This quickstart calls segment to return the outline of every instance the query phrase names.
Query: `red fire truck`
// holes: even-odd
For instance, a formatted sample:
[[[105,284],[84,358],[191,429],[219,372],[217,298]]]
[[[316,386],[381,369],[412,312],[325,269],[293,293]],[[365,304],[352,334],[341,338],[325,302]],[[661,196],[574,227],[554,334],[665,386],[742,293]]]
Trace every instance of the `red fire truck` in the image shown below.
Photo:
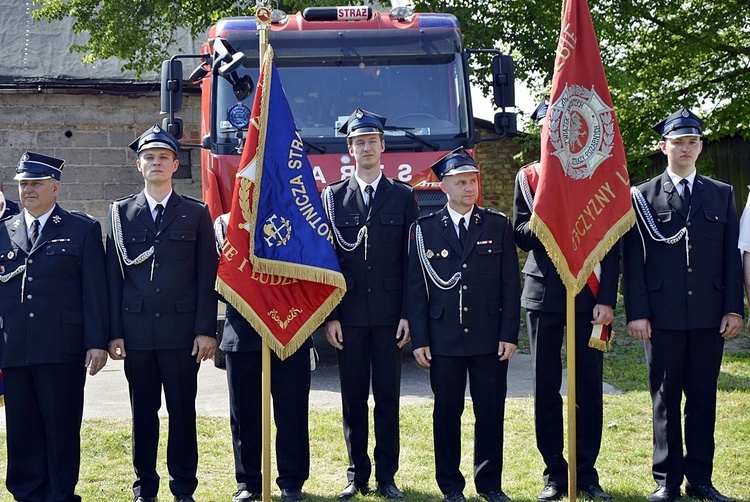
[[[382,157],[384,175],[415,185],[423,212],[443,206],[445,199],[429,166],[441,156],[460,146],[471,150],[480,137],[474,126],[470,94],[469,67],[472,54],[494,53],[492,68],[496,105],[503,110],[495,116],[495,129],[499,135],[515,134],[515,114],[504,110],[514,106],[512,59],[496,50],[466,50],[457,18],[449,14],[417,13],[401,6],[383,14],[369,7],[313,7],[289,17],[281,11],[272,11],[269,37],[281,79],[299,133],[304,142],[319,190],[329,183],[352,176],[354,165],[339,127],[357,106],[386,117],[386,151]],[[259,37],[256,16],[223,18],[211,27],[201,55],[178,55],[164,62],[162,73],[162,113],[168,113],[163,126],[179,138],[183,133],[182,121],[174,115],[181,107],[183,91],[182,59],[199,58],[199,65],[187,79],[202,86],[201,143],[202,153],[202,192],[214,218],[229,210],[233,186],[246,133],[259,65]]]

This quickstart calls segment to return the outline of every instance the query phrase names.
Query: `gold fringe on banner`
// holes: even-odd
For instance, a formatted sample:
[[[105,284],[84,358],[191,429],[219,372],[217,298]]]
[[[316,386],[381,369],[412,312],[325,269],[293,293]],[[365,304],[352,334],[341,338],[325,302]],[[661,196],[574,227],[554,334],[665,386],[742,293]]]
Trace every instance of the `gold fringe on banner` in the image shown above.
[[[219,277],[217,277],[215,288],[251,325],[260,335],[263,340],[282,361],[297,351],[312,333],[316,329],[321,325],[342,299],[345,291],[337,288],[299,330],[286,346],[282,345],[269,329],[260,317],[241,296]]]
[[[635,223],[635,212],[631,207],[608,231],[603,238],[586,258],[577,276],[572,275],[566,259],[549,228],[543,220],[533,213],[530,219],[530,228],[543,244],[551,260],[555,266],[567,290],[574,295],[578,294],[586,284],[589,276],[593,273],[596,264],[600,262],[609,251],[625,234]]]

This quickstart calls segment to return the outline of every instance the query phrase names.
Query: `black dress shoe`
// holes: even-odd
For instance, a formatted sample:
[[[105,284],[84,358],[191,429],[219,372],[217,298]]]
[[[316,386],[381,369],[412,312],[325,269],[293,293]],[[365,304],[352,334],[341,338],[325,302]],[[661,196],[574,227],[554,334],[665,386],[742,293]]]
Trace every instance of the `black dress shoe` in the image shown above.
[[[556,485],[550,485],[545,486],[538,496],[537,501],[543,502],[560,500],[564,496],[567,494],[567,489],[563,487],[559,487]]]
[[[285,488],[281,490],[281,501],[302,501],[304,498],[301,489],[289,489]]]
[[[386,483],[378,483],[377,488],[378,493],[387,499],[400,499],[404,498],[404,496],[400,489],[395,485],[395,482],[391,481]]]
[[[174,497],[174,501],[177,502],[195,502],[194,498],[190,495],[175,495]]]
[[[720,493],[716,488],[711,485],[692,485],[688,483],[686,487],[687,495],[702,500],[706,500],[712,502],[735,502],[735,500]]]
[[[444,495],[444,502],[466,502],[466,500],[462,492],[452,492]]]
[[[579,487],[579,492],[585,495],[593,500],[612,500],[613,496],[603,490],[599,484],[590,484]]]
[[[233,502],[249,502],[258,501],[262,500],[262,495],[258,492],[251,492],[247,490],[239,490],[233,494]]]
[[[673,502],[676,498],[680,496],[680,492],[679,488],[669,488],[665,486],[660,485],[648,498],[648,502]]]
[[[510,498],[501,490],[494,490],[484,493],[478,493],[483,498],[491,502],[512,502]]]
[[[138,496],[134,497],[134,502],[157,502],[157,497],[147,497]]]
[[[367,484],[363,484],[361,485],[351,481],[345,488],[338,496],[338,500],[348,500],[355,496],[355,495],[359,493],[363,495],[367,494],[369,492],[369,488]]]

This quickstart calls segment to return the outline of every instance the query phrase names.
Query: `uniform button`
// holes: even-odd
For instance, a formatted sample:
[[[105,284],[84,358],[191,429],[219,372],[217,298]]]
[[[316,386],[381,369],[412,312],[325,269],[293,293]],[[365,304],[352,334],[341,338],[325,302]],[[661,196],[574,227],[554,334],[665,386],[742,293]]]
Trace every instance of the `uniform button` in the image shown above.
[[[33,262],[33,258],[32,260],[31,258],[27,260],[29,264],[32,264]]]
[[[465,262],[463,265],[462,263],[462,268],[466,269],[468,266]]]
[[[688,291],[688,295],[691,296],[693,295],[693,292],[692,291]]]
[[[369,287],[367,290],[368,293],[371,293],[372,291],[371,287],[370,289]]]
[[[466,312],[468,312],[469,308],[467,307],[463,307],[463,311]]]
[[[469,333],[470,329],[469,331],[469,328],[464,328],[464,333]]]
[[[31,276],[27,277],[27,281],[31,282],[32,280],[33,282],[33,277],[29,277]]]
[[[160,242],[160,238],[159,240],[158,238],[154,240],[155,244],[161,243]]]
[[[689,226],[687,227],[691,226],[691,222],[689,220],[687,223],[686,221],[686,226]]]
[[[372,266],[368,266],[367,269],[369,271],[373,270],[372,269]]]
[[[62,248],[61,251],[63,253],[67,252],[66,251],[66,248]]]
[[[692,245],[688,245],[688,249],[692,249]]]
[[[157,288],[155,291],[157,294],[161,292],[160,288]]]
[[[688,268],[687,271],[689,273],[693,272],[692,271],[692,268]]]
[[[160,318],[160,313],[156,313],[155,316],[156,318]]]
[[[26,298],[30,300],[33,299],[33,295],[29,294],[28,294]]]
[[[463,285],[462,288],[464,291],[468,289],[468,286],[467,285]]]
[[[159,262],[158,264],[157,262],[155,265],[155,268],[159,268],[160,266]]]
[[[29,312],[29,317],[32,318],[36,317],[35,316],[35,315],[32,311],[30,314]]]

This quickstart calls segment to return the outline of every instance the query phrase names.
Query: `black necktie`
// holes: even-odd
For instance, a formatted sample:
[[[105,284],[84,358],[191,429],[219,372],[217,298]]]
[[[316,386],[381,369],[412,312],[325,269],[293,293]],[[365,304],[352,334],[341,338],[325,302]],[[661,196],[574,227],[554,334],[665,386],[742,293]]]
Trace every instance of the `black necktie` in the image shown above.
[[[369,212],[374,196],[374,190],[372,186],[371,185],[367,185],[364,190],[367,197],[366,196],[365,204],[365,208],[369,216]]]
[[[157,204],[155,207],[156,210],[155,223],[157,229],[159,228],[161,223],[164,209],[164,206],[161,204]]]
[[[367,185],[364,190],[367,196],[367,200],[365,202],[365,207],[369,209],[370,206],[372,202],[374,195],[374,190],[372,186],[371,185]]]
[[[683,178],[680,183],[683,185],[682,195],[681,196],[684,203],[684,207],[688,207],[689,208],[691,200],[691,193],[689,187],[689,183],[687,179]]]
[[[462,217],[459,221],[458,225],[459,229],[459,240],[463,249],[464,248],[466,244],[467,234],[467,229],[466,227],[464,218]]]
[[[31,230],[31,234],[30,238],[32,246],[34,245],[39,236],[39,227],[40,223],[38,219],[35,219],[32,223]]]

